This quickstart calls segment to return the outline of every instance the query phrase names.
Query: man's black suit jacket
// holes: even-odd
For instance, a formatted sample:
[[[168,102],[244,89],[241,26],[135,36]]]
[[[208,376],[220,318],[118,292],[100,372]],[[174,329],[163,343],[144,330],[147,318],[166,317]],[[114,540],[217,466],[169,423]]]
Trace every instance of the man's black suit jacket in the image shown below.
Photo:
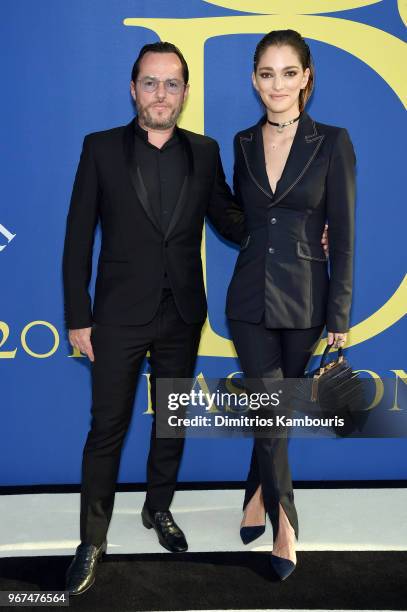
[[[140,325],[148,323],[156,312],[160,302],[165,267],[180,315],[188,323],[204,321],[206,314],[206,300],[200,251],[203,225],[206,214],[222,236],[239,244],[245,235],[243,212],[235,203],[225,180],[217,143],[211,138],[177,128],[187,153],[188,167],[174,212],[165,236],[155,218],[134,152],[134,120],[128,125],[86,136],[74,184],[67,223],[63,263],[66,326],[70,329],[89,327],[94,322],[113,325]],[[94,234],[99,219],[101,223],[102,236],[93,308],[88,288],[91,276]]]

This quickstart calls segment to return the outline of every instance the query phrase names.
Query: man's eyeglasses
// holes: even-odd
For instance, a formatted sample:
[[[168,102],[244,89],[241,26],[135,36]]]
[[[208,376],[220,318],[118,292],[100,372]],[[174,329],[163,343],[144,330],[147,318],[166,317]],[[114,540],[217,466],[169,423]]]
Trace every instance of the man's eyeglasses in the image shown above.
[[[144,92],[151,93],[155,92],[158,88],[160,82],[163,82],[166,92],[176,95],[182,92],[186,84],[182,81],[177,79],[170,79],[162,80],[152,77],[145,77],[137,80],[141,85],[141,87]]]

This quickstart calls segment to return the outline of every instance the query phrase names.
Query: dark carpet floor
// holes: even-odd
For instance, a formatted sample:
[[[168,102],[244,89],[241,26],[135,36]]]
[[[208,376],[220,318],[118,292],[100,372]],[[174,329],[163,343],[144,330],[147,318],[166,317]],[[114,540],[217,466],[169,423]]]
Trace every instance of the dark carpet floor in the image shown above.
[[[89,612],[110,611],[128,612],[133,611],[183,610],[210,609],[215,610],[264,608],[361,610],[366,609],[395,610],[407,610],[407,552],[299,552],[297,569],[284,583],[279,583],[271,570],[268,553],[210,553],[110,555],[99,565],[96,584],[85,595],[70,599],[70,608]],[[63,588],[64,572],[71,558],[65,557],[11,557],[0,559],[0,590],[58,590]],[[23,608],[35,610],[39,608]]]

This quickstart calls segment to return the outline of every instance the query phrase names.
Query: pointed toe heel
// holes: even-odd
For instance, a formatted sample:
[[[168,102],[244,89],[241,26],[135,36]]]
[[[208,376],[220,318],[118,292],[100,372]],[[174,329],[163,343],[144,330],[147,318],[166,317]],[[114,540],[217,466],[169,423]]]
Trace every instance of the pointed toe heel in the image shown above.
[[[296,566],[296,564],[290,560],[271,554],[271,564],[273,569],[278,576],[281,581],[285,580],[294,570]]]
[[[246,545],[253,541],[262,535],[265,531],[265,525],[261,525],[257,526],[249,526],[240,528],[240,535],[242,542]]]

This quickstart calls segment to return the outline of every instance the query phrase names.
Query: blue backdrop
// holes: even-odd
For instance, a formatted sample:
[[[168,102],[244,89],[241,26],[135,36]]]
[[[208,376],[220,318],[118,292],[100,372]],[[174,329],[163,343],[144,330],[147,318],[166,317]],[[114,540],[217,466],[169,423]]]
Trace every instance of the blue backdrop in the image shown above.
[[[1,42],[2,72],[1,124],[0,279],[0,367],[1,447],[0,484],[79,483],[81,454],[89,423],[90,377],[88,360],[72,356],[63,322],[61,257],[70,193],[84,134],[129,122],[133,113],[129,91],[130,70],[141,45],[157,40],[161,31],[174,33],[173,41],[184,51],[182,32],[185,27],[185,52],[191,67],[191,94],[184,127],[202,129],[219,141],[228,180],[232,171],[232,140],[235,132],[256,122],[262,112],[250,84],[253,49],[260,37],[275,24],[297,28],[302,23],[317,66],[316,89],[307,110],[316,120],[348,127],[357,153],[357,232],[354,299],[349,357],[354,367],[394,379],[402,396],[405,373],[405,246],[405,176],[401,161],[405,156],[404,102],[406,93],[401,71],[406,64],[403,16],[396,0],[334,0],[325,3],[327,13],[312,15],[312,5],[325,2],[293,2],[291,14],[280,1],[218,1],[219,6],[199,0],[162,1],[158,0],[2,0]],[[352,479],[407,478],[406,439],[336,440],[296,440],[289,445],[294,479]],[[211,338],[202,344],[196,371],[206,377],[226,376],[241,369],[223,340],[228,334],[224,313],[226,290],[237,254],[207,227],[205,252]],[[250,440],[188,440],[180,480],[240,480],[246,476],[250,452]],[[134,416],[122,459],[120,481],[144,482],[151,418],[148,413],[147,376],[143,375],[138,388]],[[266,7],[274,15],[259,18],[249,13],[250,5],[260,15]],[[194,47],[193,30],[205,33]],[[404,407],[394,402],[392,414]],[[203,69],[205,89],[199,93]],[[300,17],[301,4],[308,15]]]

